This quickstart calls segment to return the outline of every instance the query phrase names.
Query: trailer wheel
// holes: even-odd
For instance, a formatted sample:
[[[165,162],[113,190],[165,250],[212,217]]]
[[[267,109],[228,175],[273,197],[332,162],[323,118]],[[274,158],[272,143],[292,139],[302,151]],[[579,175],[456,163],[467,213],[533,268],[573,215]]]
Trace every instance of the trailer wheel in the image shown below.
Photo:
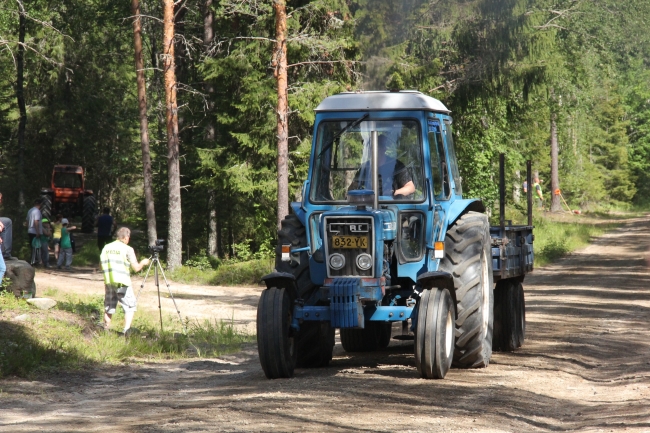
[[[517,299],[518,303],[517,308],[518,315],[517,320],[518,324],[517,331],[517,348],[521,347],[524,343],[526,330],[525,301],[524,291],[522,284],[518,282],[517,285]]]
[[[263,291],[259,303],[257,313],[257,333],[258,351],[261,365],[267,378],[271,379],[282,378],[288,378],[293,376],[296,360],[296,353],[293,336],[291,331],[292,309],[290,297],[284,288],[271,287]]]
[[[389,345],[392,330],[392,326],[391,322],[367,322],[365,329],[349,328],[340,329],[340,335],[342,346],[346,352],[369,352],[384,349]]]
[[[498,281],[495,289],[494,326],[494,332],[493,349],[498,351],[511,352],[522,345],[525,337],[525,309],[522,284],[517,281],[510,279]]]
[[[420,304],[418,308],[418,313],[415,343],[415,357],[418,370],[422,378],[437,379],[444,378],[452,364],[454,351],[454,310],[453,301],[447,289],[432,288],[424,291],[420,299]]]
[[[42,194],[41,197],[41,201],[42,201],[40,210],[42,215],[42,218],[46,218],[50,220],[52,215],[52,197],[48,194]]]
[[[296,366],[300,368],[313,368],[324,367],[328,365],[332,358],[332,354],[335,341],[335,330],[331,327],[329,322],[317,322],[305,321],[300,326],[300,331],[296,334],[297,362]]]
[[[454,365],[464,368],[487,367],[492,353],[493,311],[493,272],[491,256],[491,243],[487,215],[470,211],[459,218],[447,231],[445,242],[445,258],[441,261],[439,269],[451,273],[454,281],[454,298],[456,309],[456,338],[454,358]]]
[[[281,260],[281,245],[288,244],[295,248],[307,247],[306,230],[296,215],[292,214],[285,217],[281,223],[281,228],[278,232],[278,242],[276,248],[276,271],[290,273],[295,276],[298,290],[298,296],[304,300],[308,305],[314,305],[318,292],[319,286],[312,283],[309,268],[309,257],[307,252],[300,252],[299,261],[288,262]],[[334,331],[327,322],[322,325],[318,322],[304,322],[296,336],[297,364],[302,368],[326,366],[332,358],[332,352],[334,344]]]
[[[96,210],[96,201],[95,197],[91,195],[88,195],[83,198],[82,221],[82,232],[87,233],[93,232],[95,220]]]

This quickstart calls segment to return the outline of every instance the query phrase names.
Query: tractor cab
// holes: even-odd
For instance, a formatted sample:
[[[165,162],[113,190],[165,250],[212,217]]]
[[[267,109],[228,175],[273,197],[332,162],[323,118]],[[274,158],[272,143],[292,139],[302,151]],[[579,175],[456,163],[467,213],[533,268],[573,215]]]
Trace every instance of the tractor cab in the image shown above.
[[[310,266],[312,279],[327,286],[326,278],[343,277],[364,277],[385,278],[377,287],[385,294],[385,286],[403,285],[405,291],[411,290],[422,270],[436,271],[435,242],[444,239],[444,230],[441,224],[453,203],[461,198],[461,184],[453,144],[449,112],[441,102],[420,92],[388,92],[344,93],[327,98],[317,108],[311,167],[302,204],[293,204],[297,214],[303,216],[310,236],[311,256],[316,258]],[[358,259],[360,254],[371,255],[372,269],[364,269],[357,262],[368,263],[368,258]],[[360,226],[344,222],[352,218],[368,221]]]

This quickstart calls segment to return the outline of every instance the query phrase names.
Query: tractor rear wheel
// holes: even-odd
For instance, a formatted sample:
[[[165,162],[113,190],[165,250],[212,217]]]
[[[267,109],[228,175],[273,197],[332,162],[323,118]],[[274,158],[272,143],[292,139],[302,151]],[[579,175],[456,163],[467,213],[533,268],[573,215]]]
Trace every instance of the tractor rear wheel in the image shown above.
[[[257,315],[257,333],[258,351],[261,365],[267,378],[272,379],[293,377],[296,360],[296,352],[291,328],[292,316],[292,307],[290,297],[284,288],[271,287],[262,292],[258,306]]]
[[[511,352],[522,345],[525,337],[525,305],[522,285],[518,281],[510,279],[498,281],[494,292],[495,301],[494,310],[494,330],[493,349],[498,351]]]
[[[392,326],[392,322],[367,322],[364,329],[350,328],[345,328],[340,330],[340,335],[342,346],[346,352],[367,352],[384,349],[389,345],[391,336]]]
[[[88,195],[83,198],[82,223],[82,232],[86,233],[90,233],[93,231],[94,227],[96,211],[96,201],[95,197],[91,195]]]
[[[417,368],[422,378],[437,379],[444,378],[452,364],[454,352],[454,310],[453,299],[447,289],[431,288],[424,291],[420,299],[418,310],[416,335],[414,348]]]
[[[335,330],[331,327],[329,322],[323,322],[305,321],[300,326],[300,331],[296,334],[297,362],[296,366],[300,368],[309,368],[324,367],[328,365],[332,358],[332,354],[335,341]]]
[[[308,305],[316,305],[317,301],[319,286],[312,283],[309,268],[309,256],[306,251],[300,252],[297,260],[289,261],[282,261],[282,245],[291,245],[291,248],[302,248],[308,246],[305,228],[296,215],[292,214],[285,217],[281,224],[281,228],[278,232],[278,242],[276,248],[276,271],[290,273],[295,276],[298,290],[298,296]],[[332,353],[334,345],[334,331],[327,322],[310,322],[306,321],[300,325],[300,330],[296,335],[297,365],[303,368],[314,368],[327,366],[332,357]]]
[[[487,367],[492,353],[493,313],[494,298],[493,289],[493,273],[491,251],[491,242],[487,215],[470,211],[459,218],[447,231],[445,242],[445,258],[441,261],[439,269],[451,273],[453,277],[455,293],[456,317],[455,325],[457,332],[454,357],[454,365],[465,368]]]
[[[52,211],[52,197],[48,194],[41,194],[41,205],[40,209],[42,216],[42,218],[46,218],[51,221]]]

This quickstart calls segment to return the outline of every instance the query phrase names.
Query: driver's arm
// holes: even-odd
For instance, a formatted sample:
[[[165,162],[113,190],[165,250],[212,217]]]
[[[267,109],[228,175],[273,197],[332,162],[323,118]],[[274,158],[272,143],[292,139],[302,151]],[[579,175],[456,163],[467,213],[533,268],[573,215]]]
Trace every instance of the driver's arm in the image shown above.
[[[394,191],[394,196],[400,195],[404,195],[407,196],[414,193],[416,189],[414,185],[413,181],[408,181],[405,185],[398,189]]]

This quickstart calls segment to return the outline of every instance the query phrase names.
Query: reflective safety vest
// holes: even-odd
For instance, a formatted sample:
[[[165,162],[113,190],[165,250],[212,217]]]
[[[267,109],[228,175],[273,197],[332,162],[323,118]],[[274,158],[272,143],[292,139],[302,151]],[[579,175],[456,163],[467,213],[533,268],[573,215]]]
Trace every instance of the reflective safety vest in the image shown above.
[[[104,276],[105,284],[131,286],[130,271],[127,256],[131,248],[119,240],[117,240],[106,245],[103,249],[100,256],[101,264]]]

